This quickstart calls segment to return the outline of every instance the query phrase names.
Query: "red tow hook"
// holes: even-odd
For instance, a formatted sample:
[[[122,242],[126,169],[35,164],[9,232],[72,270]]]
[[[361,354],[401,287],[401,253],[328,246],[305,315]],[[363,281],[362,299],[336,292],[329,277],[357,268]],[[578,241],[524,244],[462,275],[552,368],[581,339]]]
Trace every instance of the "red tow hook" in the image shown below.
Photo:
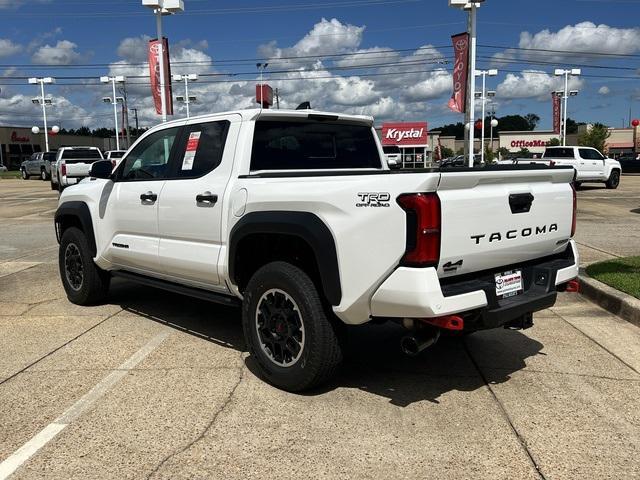
[[[567,282],[565,292],[572,293],[579,293],[580,289],[580,284],[578,280],[571,280]]]
[[[464,321],[461,317],[454,315],[448,315],[446,316],[430,318],[425,318],[419,319],[423,322],[443,329],[459,331],[464,329]]]

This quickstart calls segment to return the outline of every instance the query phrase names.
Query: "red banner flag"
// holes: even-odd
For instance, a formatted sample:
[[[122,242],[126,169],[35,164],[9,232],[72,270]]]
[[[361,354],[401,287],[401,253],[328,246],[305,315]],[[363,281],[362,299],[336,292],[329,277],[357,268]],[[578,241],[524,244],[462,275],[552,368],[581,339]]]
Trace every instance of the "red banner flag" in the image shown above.
[[[162,114],[161,98],[160,77],[159,55],[158,57],[159,47],[159,41],[157,39],[149,41],[148,57],[150,73],[151,87],[157,114]],[[163,46],[162,50],[163,54],[165,95],[166,113],[173,116],[173,109],[171,79],[169,56],[168,39],[163,36]]]
[[[464,33],[452,36],[455,58],[453,73],[453,93],[451,98],[448,103],[449,108],[455,112],[462,113],[466,112],[466,104],[468,72],[469,50],[469,33]]]
[[[561,121],[560,117],[561,117],[560,113],[561,105],[560,106],[561,99],[559,95],[552,93],[553,115],[553,130],[555,134],[560,134],[561,130]]]

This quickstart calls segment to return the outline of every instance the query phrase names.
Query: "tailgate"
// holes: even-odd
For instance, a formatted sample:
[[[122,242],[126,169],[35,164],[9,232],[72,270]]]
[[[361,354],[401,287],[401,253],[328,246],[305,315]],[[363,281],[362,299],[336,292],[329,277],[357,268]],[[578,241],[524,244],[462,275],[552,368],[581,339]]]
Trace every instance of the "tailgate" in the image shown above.
[[[570,185],[575,171],[571,168],[539,168],[528,170],[524,166],[511,170],[478,170],[442,172],[438,192],[441,202],[441,251],[438,272],[439,277],[447,277],[512,265],[564,251],[571,234],[573,207],[573,193]]]
[[[66,177],[85,177],[89,175],[90,169],[92,164],[97,160],[95,159],[71,159],[67,160],[65,159],[64,161],[66,165]]]

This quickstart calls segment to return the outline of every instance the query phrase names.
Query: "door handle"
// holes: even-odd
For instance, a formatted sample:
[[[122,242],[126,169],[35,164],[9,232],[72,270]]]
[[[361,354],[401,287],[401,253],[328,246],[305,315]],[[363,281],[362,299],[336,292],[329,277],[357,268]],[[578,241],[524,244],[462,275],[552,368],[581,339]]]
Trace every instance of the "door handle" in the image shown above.
[[[150,191],[147,192],[140,195],[140,200],[144,202],[146,201],[153,202],[157,201],[157,194],[154,193]]]
[[[212,205],[216,203],[218,199],[218,196],[208,191],[204,192],[204,193],[196,195],[196,202],[199,203],[209,204]]]

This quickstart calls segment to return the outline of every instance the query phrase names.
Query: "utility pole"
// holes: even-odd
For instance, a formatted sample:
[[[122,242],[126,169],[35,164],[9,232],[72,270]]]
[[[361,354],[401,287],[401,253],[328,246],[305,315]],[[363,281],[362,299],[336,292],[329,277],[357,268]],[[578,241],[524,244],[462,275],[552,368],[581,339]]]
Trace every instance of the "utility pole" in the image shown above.
[[[135,108],[130,109],[134,112],[135,123],[136,129],[136,135],[139,135],[138,130],[139,130],[138,115],[138,110],[139,109]]]
[[[131,145],[130,127],[129,123],[128,104],[128,100],[126,88],[126,84],[123,84],[120,90],[122,95],[124,99],[123,104],[123,124],[125,127],[127,143],[127,147],[128,149]]]

